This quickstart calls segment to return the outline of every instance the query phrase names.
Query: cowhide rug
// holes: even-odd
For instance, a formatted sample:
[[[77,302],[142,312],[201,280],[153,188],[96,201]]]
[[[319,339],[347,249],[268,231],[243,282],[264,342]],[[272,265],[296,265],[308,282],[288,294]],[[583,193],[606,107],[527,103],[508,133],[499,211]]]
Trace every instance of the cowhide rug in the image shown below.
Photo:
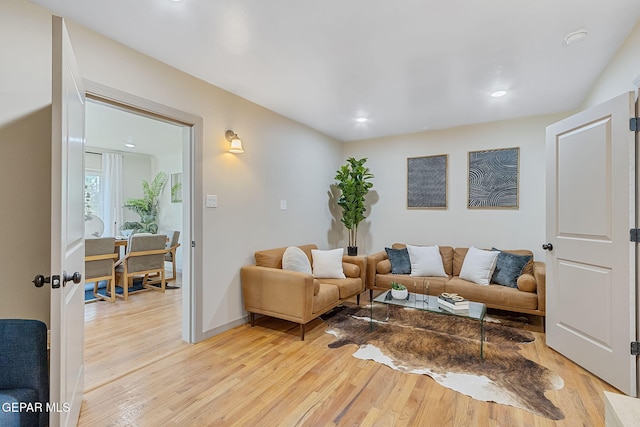
[[[350,343],[360,346],[353,356],[362,359],[370,359],[403,372],[428,375],[441,385],[481,401],[489,401],[514,406],[553,420],[564,419],[564,413],[544,396],[545,390],[561,389],[565,383],[559,375],[524,357],[518,352],[520,344],[535,341],[532,333],[485,320],[484,360],[480,359],[480,333],[478,320],[432,313],[390,305],[389,320],[376,322],[372,331],[370,325],[370,307],[342,306],[322,316],[329,326],[327,332],[336,336],[337,340],[330,344],[329,348],[337,348]],[[387,306],[375,304],[373,319],[386,319]]]

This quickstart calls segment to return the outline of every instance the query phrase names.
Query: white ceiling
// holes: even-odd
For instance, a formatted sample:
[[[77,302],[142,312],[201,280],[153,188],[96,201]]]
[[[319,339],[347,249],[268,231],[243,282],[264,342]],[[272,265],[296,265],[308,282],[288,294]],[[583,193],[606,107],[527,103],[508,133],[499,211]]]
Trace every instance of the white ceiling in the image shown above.
[[[639,0],[328,0],[311,2],[291,0],[107,0],[31,0],[57,14],[80,23],[108,37],[342,141],[347,141],[576,109],[640,17]],[[583,42],[567,46],[562,39],[566,34],[584,27],[590,34]],[[500,99],[488,95],[499,88],[510,92]],[[370,118],[366,124],[355,123],[358,116]]]
[[[183,136],[183,127],[131,112],[100,102],[89,100],[86,105],[86,137],[87,152],[94,148],[98,148],[110,151],[117,151],[154,156],[165,155],[169,153],[177,153],[181,155]],[[125,143],[134,144],[136,147],[126,147]]]

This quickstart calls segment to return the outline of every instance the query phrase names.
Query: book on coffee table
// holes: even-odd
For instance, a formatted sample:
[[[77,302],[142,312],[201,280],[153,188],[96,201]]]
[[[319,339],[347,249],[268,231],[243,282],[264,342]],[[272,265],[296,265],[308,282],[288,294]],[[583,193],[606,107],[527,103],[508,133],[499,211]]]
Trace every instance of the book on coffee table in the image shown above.
[[[438,306],[442,311],[447,312],[458,315],[464,315],[469,313],[469,306],[463,307],[458,307],[454,308],[439,304],[439,306]]]
[[[445,298],[441,296],[439,296],[437,301],[442,306],[456,310],[464,310],[464,309],[468,310],[469,308],[469,300],[455,301],[449,298]]]
[[[443,294],[438,295],[438,299],[444,301],[453,305],[468,305],[469,301],[461,296],[457,294],[441,293]]]

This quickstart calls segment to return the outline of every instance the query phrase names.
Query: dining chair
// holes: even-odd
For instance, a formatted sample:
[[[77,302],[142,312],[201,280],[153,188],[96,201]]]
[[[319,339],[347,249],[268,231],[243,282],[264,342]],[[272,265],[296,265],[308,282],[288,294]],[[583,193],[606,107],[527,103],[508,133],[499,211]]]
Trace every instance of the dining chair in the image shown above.
[[[116,270],[117,282],[121,284],[123,291],[121,298],[128,300],[129,289],[133,284],[133,279],[142,277],[142,288],[165,292],[166,286],[164,263],[164,257],[167,252],[166,243],[167,235],[148,235],[136,234],[131,236],[130,240],[127,246],[128,251],[125,256],[116,262]]]
[[[114,303],[116,299],[116,279],[114,266],[119,254],[115,252],[115,237],[105,237],[103,238],[90,238],[85,240],[85,283],[94,283],[93,295],[96,299],[100,299]],[[107,280],[105,295],[99,293],[99,282]]]
[[[168,235],[168,239],[166,245],[168,251],[164,257],[165,262],[169,262],[172,263],[172,276],[165,279],[168,282],[172,282],[176,280],[177,265],[176,264],[176,250],[180,245],[179,241],[180,231],[176,230],[160,233]]]

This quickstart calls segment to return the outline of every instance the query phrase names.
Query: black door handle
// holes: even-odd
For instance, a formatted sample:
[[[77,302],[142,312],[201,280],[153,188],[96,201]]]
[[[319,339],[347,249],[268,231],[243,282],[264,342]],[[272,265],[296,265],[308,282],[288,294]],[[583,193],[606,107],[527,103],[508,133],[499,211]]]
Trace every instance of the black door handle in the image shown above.
[[[552,243],[547,243],[542,245],[542,249],[546,250],[551,251],[553,250],[553,246]]]
[[[74,284],[78,284],[82,281],[82,276],[80,272],[75,272],[71,275],[69,275],[65,272],[63,272],[63,286],[66,286],[66,282],[73,281]]]
[[[38,274],[38,276],[37,274],[32,282],[37,288],[43,287],[45,283],[51,283],[51,287],[52,289],[56,289],[60,287],[60,276],[56,275],[54,275],[50,277],[49,276],[45,277],[44,275]]]
[[[41,287],[46,283],[50,283],[50,277],[46,277],[40,274],[37,274],[32,282],[35,286],[36,287],[40,288]]]

